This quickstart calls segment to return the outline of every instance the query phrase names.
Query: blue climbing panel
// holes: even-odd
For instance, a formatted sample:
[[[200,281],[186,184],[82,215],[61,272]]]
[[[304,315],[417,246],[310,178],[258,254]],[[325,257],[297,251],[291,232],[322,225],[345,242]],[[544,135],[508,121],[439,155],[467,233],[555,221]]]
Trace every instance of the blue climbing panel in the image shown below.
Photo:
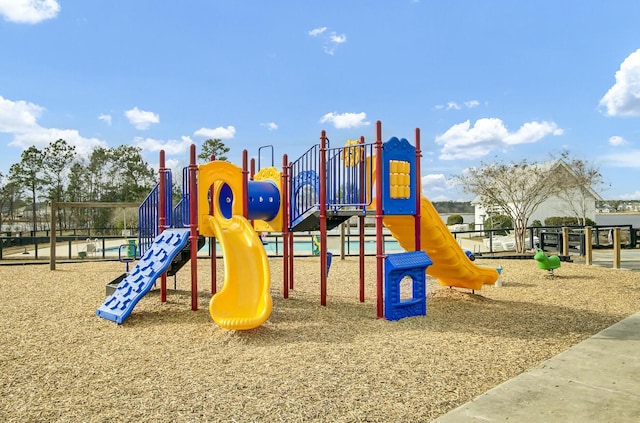
[[[149,292],[156,280],[171,264],[174,257],[184,248],[188,241],[190,229],[167,229],[155,238],[151,246],[140,259],[129,275],[119,283],[114,293],[106,298],[105,302],[95,311],[98,316],[120,324],[124,322],[140,299]]]
[[[395,254],[391,254],[385,257],[384,302],[385,317],[389,320],[398,320],[406,317],[426,315],[426,268],[433,263],[427,254],[423,251],[414,251]],[[400,292],[401,282],[406,277],[410,277],[413,283],[412,290],[412,297],[410,300],[402,301]]]

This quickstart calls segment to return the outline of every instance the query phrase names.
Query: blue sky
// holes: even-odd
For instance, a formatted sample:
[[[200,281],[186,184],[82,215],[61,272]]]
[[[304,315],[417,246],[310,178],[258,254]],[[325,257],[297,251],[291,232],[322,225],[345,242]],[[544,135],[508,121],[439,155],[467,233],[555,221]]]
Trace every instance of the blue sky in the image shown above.
[[[607,184],[599,191],[605,199],[640,199],[640,2],[636,0],[604,1],[543,0],[532,2],[505,0],[468,1],[382,0],[263,1],[199,0],[169,1],[147,0],[0,0],[0,169],[5,176],[11,164],[19,161],[21,151],[31,145],[41,148],[62,137],[84,155],[97,146],[137,145],[150,163],[157,167],[159,149],[164,148],[172,168],[187,164],[189,144],[201,145],[206,138],[221,138],[230,149],[229,160],[239,165],[243,148],[255,157],[260,146],[273,145],[278,166],[285,152],[293,160],[319,140],[320,130],[325,129],[334,147],[363,135],[372,142],[377,119],[383,122],[383,141],[393,136],[413,138],[414,128],[421,127],[423,191],[432,201],[470,199],[451,183],[451,177],[480,162],[543,161],[566,150],[599,166]]]

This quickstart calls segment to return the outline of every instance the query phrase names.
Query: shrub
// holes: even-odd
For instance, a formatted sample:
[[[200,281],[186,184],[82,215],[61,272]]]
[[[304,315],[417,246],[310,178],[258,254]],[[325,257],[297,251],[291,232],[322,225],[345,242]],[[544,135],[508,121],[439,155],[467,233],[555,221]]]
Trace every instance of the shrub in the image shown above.
[[[580,222],[579,222],[578,218],[574,217],[564,216],[565,217],[559,216],[561,217],[550,217],[545,219],[545,226],[580,226]],[[586,223],[587,226],[594,226],[595,222],[587,218]]]
[[[452,214],[448,216],[447,220],[447,224],[448,226],[460,224],[464,223],[463,217],[459,214]]]
[[[541,227],[542,225],[541,221],[536,219],[536,220],[533,221],[531,225],[533,227]]]
[[[485,229],[489,230],[493,229],[506,228],[512,228],[513,224],[511,220],[508,216],[504,215],[496,215],[492,216],[485,221]],[[492,233],[495,235],[506,235],[506,231],[496,231]]]

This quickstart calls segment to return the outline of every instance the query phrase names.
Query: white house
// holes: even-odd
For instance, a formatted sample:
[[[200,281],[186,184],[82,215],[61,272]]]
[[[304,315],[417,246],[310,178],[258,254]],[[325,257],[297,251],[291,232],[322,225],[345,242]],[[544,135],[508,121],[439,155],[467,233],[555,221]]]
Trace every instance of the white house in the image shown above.
[[[585,187],[586,196],[584,199],[584,206],[581,204],[583,200],[583,196],[576,187],[574,196],[570,193],[565,197],[573,199],[574,205],[565,198],[561,198],[557,196],[551,196],[543,202],[540,205],[532,214],[527,223],[528,227],[536,220],[540,221],[543,225],[546,218],[558,216],[574,217],[577,210],[584,210],[585,216],[594,222],[597,210],[596,203],[602,200],[601,196],[590,187]],[[475,219],[476,227],[484,223],[490,214],[504,214],[498,210],[485,210],[480,204],[479,198],[475,198],[472,202],[475,206]],[[565,178],[570,178],[575,175],[574,171],[562,160],[558,160],[540,164],[540,166],[558,167],[554,171],[565,173]]]

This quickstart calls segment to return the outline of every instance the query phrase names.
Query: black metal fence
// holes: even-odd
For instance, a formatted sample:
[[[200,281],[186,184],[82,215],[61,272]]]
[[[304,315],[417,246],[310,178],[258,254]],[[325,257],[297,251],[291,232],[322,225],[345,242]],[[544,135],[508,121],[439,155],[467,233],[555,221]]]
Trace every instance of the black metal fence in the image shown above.
[[[612,231],[617,228],[621,228],[621,248],[638,248],[640,239],[640,229],[634,228],[630,225],[596,225],[591,227],[592,231],[591,245],[593,249],[612,248]],[[563,229],[567,226],[542,226],[538,227],[527,227],[525,238],[525,248],[531,250],[539,248],[545,251],[563,251]],[[514,228],[500,228],[494,229],[452,232],[455,238],[480,234],[482,238],[487,240],[486,245],[490,253],[497,252],[495,245],[498,236],[513,232]],[[568,230],[568,250],[584,256],[586,242],[585,235],[585,226],[570,226]]]
[[[69,244],[68,255],[69,258],[78,256],[77,252],[73,253],[73,246],[79,244],[86,244],[88,239],[97,248],[93,256],[105,258],[106,242],[113,239],[132,238],[137,238],[138,228],[129,228],[124,233],[122,228],[110,227],[105,228],[100,228],[64,229],[56,230],[56,244],[65,243]],[[38,250],[48,245],[50,241],[50,230],[43,230],[41,231],[22,231],[16,232],[4,231],[0,237],[0,259],[5,259],[8,252],[12,254],[16,253],[16,257],[20,258],[17,254],[23,250],[23,254],[28,250],[34,250],[35,259],[39,258]]]
[[[56,240],[58,245],[66,243],[69,247],[64,255],[70,259],[78,257],[79,249],[89,242],[95,246],[95,250],[90,256],[98,258],[107,258],[107,241],[126,238],[126,234],[119,228],[109,228],[85,229],[61,229],[56,231]],[[34,250],[36,260],[38,257],[38,250],[49,245],[50,237],[50,231],[3,232],[0,238],[0,259],[5,259],[8,252],[12,253],[12,258],[20,258],[21,248],[26,253],[27,249]],[[611,241],[612,231],[616,228],[621,228],[621,248],[639,248],[640,230],[629,225],[601,226],[592,226],[592,235],[591,244],[593,249],[612,248]],[[540,248],[546,251],[563,251],[563,226],[545,226],[541,227],[527,227],[526,248],[530,250]],[[502,251],[495,248],[494,241],[501,238],[495,235],[501,235],[514,230],[510,228],[451,232],[455,238],[482,238],[489,253]],[[576,227],[568,227],[569,251],[583,255],[585,250],[585,227]],[[359,254],[358,236],[347,232],[345,245],[346,255]],[[281,240],[278,234],[269,234],[269,241],[275,244],[276,254],[281,254]],[[313,240],[314,234],[298,234],[296,239],[302,241]],[[130,228],[128,234],[130,238],[137,238],[137,228]],[[375,238],[369,234],[364,241],[368,244],[375,242]],[[393,238],[388,233],[385,237],[385,242],[392,242]],[[335,233],[332,238],[340,236]]]

